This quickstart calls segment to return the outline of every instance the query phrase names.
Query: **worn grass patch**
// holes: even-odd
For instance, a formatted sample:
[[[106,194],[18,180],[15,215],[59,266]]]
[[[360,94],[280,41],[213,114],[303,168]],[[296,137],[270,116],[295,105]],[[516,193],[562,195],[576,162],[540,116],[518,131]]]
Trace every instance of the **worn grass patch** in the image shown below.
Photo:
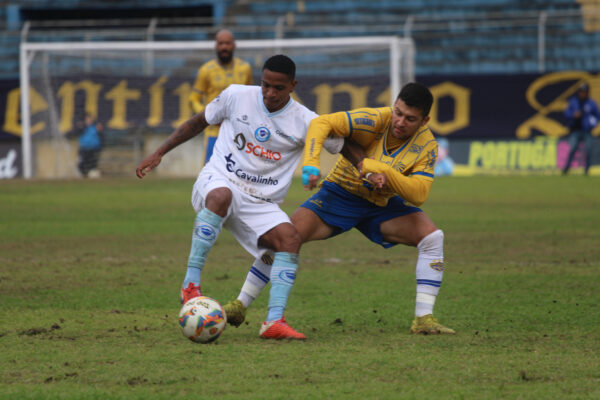
[[[304,343],[260,341],[257,331],[266,314],[267,295],[262,295],[249,311],[247,322],[237,329],[229,326],[216,344],[196,345],[181,336],[176,322],[179,286],[185,272],[193,215],[189,200],[192,181],[188,180],[13,181],[0,183],[0,399],[139,399],[208,398],[236,399],[375,398],[381,399],[454,398],[584,399],[600,398],[600,336],[598,332],[600,207],[600,186],[595,178],[547,176],[539,177],[485,177],[437,179],[424,209],[445,233],[447,270],[436,308],[438,319],[459,332],[451,337],[413,336],[408,333],[414,306],[416,249],[400,246],[384,251],[354,231],[327,241],[306,244],[302,249],[299,273],[285,314],[290,323],[309,337]],[[205,294],[224,302],[236,296],[252,260],[225,230],[210,253],[203,277]],[[290,213],[309,195],[295,182],[283,208]]]

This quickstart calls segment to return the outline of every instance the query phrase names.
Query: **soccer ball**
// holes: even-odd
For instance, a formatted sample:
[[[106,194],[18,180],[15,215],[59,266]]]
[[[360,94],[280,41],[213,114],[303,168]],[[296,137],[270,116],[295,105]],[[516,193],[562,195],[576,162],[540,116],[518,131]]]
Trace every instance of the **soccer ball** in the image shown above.
[[[226,324],[226,317],[223,309],[219,302],[209,297],[203,296],[191,299],[184,304],[179,314],[179,324],[183,335],[194,342],[201,343],[209,343],[215,340],[220,336],[224,329]]]

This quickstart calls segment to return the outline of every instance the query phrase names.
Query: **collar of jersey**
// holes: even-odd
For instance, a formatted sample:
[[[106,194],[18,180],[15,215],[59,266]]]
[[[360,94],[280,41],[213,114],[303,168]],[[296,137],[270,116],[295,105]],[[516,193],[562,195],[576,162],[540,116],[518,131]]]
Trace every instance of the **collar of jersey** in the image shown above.
[[[405,142],[399,149],[395,151],[391,154],[389,154],[386,148],[387,137],[389,133],[389,129],[388,129],[382,142],[382,150],[384,155],[389,156],[393,158],[397,156],[406,146],[427,129],[428,128],[425,128],[414,135]]]
[[[259,101],[262,106],[263,111],[265,112],[268,117],[273,117],[278,115],[282,113],[288,108],[289,108],[293,101],[292,97],[290,96],[288,103],[282,108],[279,110],[272,113],[268,111],[268,110],[264,104],[264,102],[262,96],[262,92],[263,91],[259,92]]]

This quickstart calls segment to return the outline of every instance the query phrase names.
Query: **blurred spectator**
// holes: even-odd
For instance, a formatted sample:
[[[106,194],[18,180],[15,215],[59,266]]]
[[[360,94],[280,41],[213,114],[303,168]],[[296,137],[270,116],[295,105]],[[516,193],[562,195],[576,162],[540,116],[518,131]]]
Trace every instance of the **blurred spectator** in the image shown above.
[[[196,114],[202,111],[206,106],[209,103],[231,84],[240,84],[249,85],[253,84],[251,65],[243,60],[234,57],[235,43],[233,32],[223,29],[216,33],[215,40],[216,52],[217,58],[209,61],[204,64],[199,68],[192,92],[189,98],[190,103],[193,110]],[[210,159],[218,135],[219,129],[219,125],[211,125],[206,128],[204,132],[204,147],[205,151],[204,164]]]
[[[593,141],[591,132],[598,123],[600,119],[600,112],[597,104],[593,99],[589,98],[589,85],[585,83],[578,88],[577,93],[568,100],[568,105],[564,113],[568,120],[570,131],[569,141],[570,149],[567,162],[563,169],[563,174],[567,174],[580,143],[583,142],[585,147],[585,174],[587,175],[590,167]]]
[[[101,136],[102,126],[92,115],[86,114],[84,123],[80,123],[81,133],[79,137],[78,168],[84,178],[85,177],[96,178],[100,176],[100,172],[97,168],[101,150],[102,150],[102,140]]]
[[[450,156],[449,141],[445,138],[437,138],[438,146],[438,154],[434,168],[434,172],[435,176],[452,175],[454,168],[454,162]]]

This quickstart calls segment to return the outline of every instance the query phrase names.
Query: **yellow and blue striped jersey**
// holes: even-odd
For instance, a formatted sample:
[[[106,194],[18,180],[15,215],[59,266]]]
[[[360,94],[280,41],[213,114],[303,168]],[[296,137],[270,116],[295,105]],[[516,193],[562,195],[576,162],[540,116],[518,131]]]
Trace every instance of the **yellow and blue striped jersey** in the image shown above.
[[[252,72],[250,64],[245,61],[238,58],[233,58],[232,62],[227,66],[220,65],[216,59],[208,61],[199,68],[192,92],[189,97],[189,100],[194,113],[202,112],[208,103],[209,103],[231,84],[237,84],[250,85],[253,83]]]
[[[384,207],[392,196],[398,195],[411,204],[420,205],[426,200],[434,178],[434,166],[437,155],[437,143],[432,133],[427,126],[422,126],[412,137],[389,148],[392,141],[388,140],[392,116],[392,107],[362,108],[350,111],[324,115],[314,119],[309,126],[304,154],[304,166],[312,166],[319,168],[319,158],[324,140],[331,133],[338,136],[349,137],[365,149],[367,157],[363,160],[362,173],[384,173],[388,181],[382,190],[376,190],[367,179],[361,179],[359,172],[346,158],[340,156],[332,170],[327,175],[326,180],[335,183],[349,192]]]

